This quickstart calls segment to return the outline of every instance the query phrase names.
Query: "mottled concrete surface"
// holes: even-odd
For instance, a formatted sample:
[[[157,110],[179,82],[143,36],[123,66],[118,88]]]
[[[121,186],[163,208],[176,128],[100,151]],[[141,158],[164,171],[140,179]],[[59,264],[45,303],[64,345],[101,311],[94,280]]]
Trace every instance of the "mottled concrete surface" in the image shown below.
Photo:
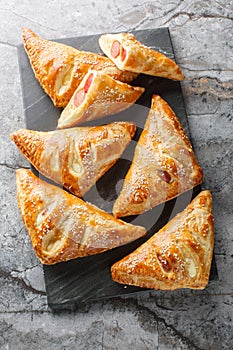
[[[232,213],[233,191],[232,161],[233,157],[233,117],[232,113],[233,83],[232,17],[233,11],[231,1],[224,0],[196,1],[187,0],[161,1],[106,1],[100,0],[91,2],[68,0],[55,1],[35,0],[30,2],[25,0],[20,1],[10,0],[0,2],[0,54],[1,104],[0,115],[1,125],[0,154],[1,188],[0,243],[1,247],[0,264],[0,349],[8,350],[41,349],[165,349],[233,349],[233,329],[232,325],[233,313],[233,217]],[[196,153],[204,170],[206,186],[213,192],[215,223],[215,255],[219,276],[219,281],[212,282],[204,291],[144,292],[129,298],[118,298],[107,301],[84,305],[74,312],[53,313],[48,309],[45,291],[42,268],[35,256],[17,209],[15,197],[15,168],[29,166],[9,139],[9,133],[24,126],[24,118],[17,55],[17,46],[21,41],[21,28],[28,26],[43,37],[56,38],[113,31],[122,31],[169,26],[177,59],[187,78],[182,84],[185,102]]]

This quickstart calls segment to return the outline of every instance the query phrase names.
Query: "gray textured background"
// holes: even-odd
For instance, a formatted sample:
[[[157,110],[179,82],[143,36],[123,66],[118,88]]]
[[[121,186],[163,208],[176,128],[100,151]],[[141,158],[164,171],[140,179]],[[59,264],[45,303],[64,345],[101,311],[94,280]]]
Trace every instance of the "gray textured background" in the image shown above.
[[[99,0],[91,2],[70,0],[50,1],[40,0],[28,1],[0,0],[0,74],[1,88],[0,99],[1,103],[0,116],[1,121],[0,160],[1,181],[0,192],[1,204],[0,227],[0,349],[8,350],[55,349],[143,349],[233,349],[233,329],[232,325],[233,311],[232,297],[233,293],[233,224],[232,205],[233,199],[232,186],[233,132],[232,122],[233,74],[232,70],[233,52],[232,48],[233,38],[232,24],[233,10],[231,1],[193,1],[189,0],[159,1],[144,1],[134,0],[127,4],[124,0],[110,1]],[[177,60],[186,75],[186,79],[182,85],[193,142],[197,156],[204,170],[206,184],[212,192],[214,200],[215,230],[215,255],[219,276],[219,281],[211,283],[204,291],[144,292],[135,297],[121,298],[81,306],[77,311],[54,314],[47,307],[42,268],[35,256],[18,211],[15,196],[15,169],[29,166],[9,139],[9,133],[25,126],[17,56],[17,45],[21,43],[21,27],[29,27],[43,37],[50,38],[70,37],[105,32],[163,27],[169,26]]]

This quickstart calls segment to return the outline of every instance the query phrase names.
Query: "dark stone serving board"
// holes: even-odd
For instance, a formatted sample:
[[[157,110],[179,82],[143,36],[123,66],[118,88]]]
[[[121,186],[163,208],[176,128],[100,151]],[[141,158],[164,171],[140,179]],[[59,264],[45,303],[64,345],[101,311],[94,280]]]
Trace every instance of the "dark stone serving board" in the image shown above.
[[[125,218],[128,222],[146,227],[147,235],[139,240],[104,253],[50,266],[44,266],[44,274],[49,307],[55,309],[74,308],[80,303],[142,291],[144,289],[114,283],[111,278],[110,269],[112,264],[134,250],[162,227],[177,213],[184,209],[194,196],[201,191],[201,187],[199,186],[175,199],[156,207],[148,212],[138,216]],[[179,118],[182,125],[189,136],[188,122],[185,110],[180,83],[165,79],[141,75],[131,84],[145,87],[146,91],[133,107],[116,115],[101,119],[94,123],[87,123],[91,125],[101,124],[119,120],[135,121],[138,127],[134,140],[120,159],[97,183],[84,197],[84,199],[111,213],[113,202],[116,198],[119,191],[116,186],[119,180],[123,179],[130,164],[134,148],[144,124],[151,102],[151,96],[155,93],[160,95],[168,102]],[[54,107],[52,101],[44,92],[35,78],[22,44],[18,50],[26,123],[28,129],[47,131],[56,129],[58,118],[62,109]],[[165,54],[170,58],[175,59],[172,45],[168,28],[134,31],[137,38],[144,44]],[[98,44],[99,35],[92,35],[80,37],[55,40],[85,51],[91,51],[102,54]],[[210,279],[217,279],[217,270],[213,259]]]

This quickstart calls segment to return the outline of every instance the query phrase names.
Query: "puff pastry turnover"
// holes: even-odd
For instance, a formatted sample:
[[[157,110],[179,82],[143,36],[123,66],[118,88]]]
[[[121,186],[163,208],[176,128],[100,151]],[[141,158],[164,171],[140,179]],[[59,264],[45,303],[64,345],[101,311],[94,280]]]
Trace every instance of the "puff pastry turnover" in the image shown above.
[[[196,159],[190,143],[178,119],[175,114],[165,101],[159,95],[153,95],[151,108],[142,133],[136,146],[133,161],[124,181],[122,190],[114,205],[113,210],[114,216],[119,217],[130,215],[136,215],[148,210],[157,205],[173,198],[201,183],[203,176],[202,171]]]
[[[80,197],[84,195],[90,188],[109,168],[115,164],[135,133],[136,127],[133,123],[123,122],[117,122],[103,126],[87,127],[82,127],[64,130],[59,130],[48,132],[41,132],[25,129],[21,129],[11,135],[12,139],[22,153],[40,173],[65,187],[71,192]]]
[[[125,284],[133,285],[146,288],[169,290],[181,288],[204,289],[208,283],[213,251],[214,239],[214,234],[212,210],[212,198],[209,191],[203,191],[191,202],[185,210],[176,216],[157,233],[135,251],[112,266],[112,277],[114,281]]]
[[[22,33],[22,37],[25,49],[36,77],[45,91],[51,98],[55,106],[60,107],[65,107],[76,89],[89,69],[101,70],[108,74],[114,78],[124,82],[130,82],[138,75],[133,73],[119,70],[111,60],[91,52],[84,52],[63,44],[45,40],[36,35],[31,29],[23,29]]]
[[[16,173],[16,179],[18,203],[21,214],[33,246],[38,258],[45,264],[52,264],[76,258],[99,253],[130,242],[144,235],[146,231],[143,227],[132,225],[116,219],[112,216],[94,206],[89,204],[56,186],[47,183],[38,178],[29,170],[23,169],[19,169]]]
[[[102,35],[99,39],[99,44],[103,52],[116,64],[119,69],[156,76],[162,77],[174,80],[183,80],[184,76],[181,70],[177,64],[166,56],[158,52],[147,47],[138,41],[133,34],[125,33],[119,33],[117,34],[108,34]]]
[[[141,96],[145,89],[140,87],[134,87],[116,80],[101,71],[89,71],[84,78],[74,93],[70,101],[61,114],[60,118],[58,121],[58,128],[65,128],[80,124],[80,123],[96,119],[119,112],[128,108]]]

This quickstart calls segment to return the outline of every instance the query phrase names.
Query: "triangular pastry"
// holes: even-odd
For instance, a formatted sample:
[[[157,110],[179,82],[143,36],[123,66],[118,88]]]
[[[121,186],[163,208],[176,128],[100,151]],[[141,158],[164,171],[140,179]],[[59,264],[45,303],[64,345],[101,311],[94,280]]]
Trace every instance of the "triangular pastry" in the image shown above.
[[[133,252],[113,265],[111,270],[113,280],[119,283],[154,289],[171,290],[181,288],[204,289],[208,283],[213,251],[214,241],[214,232],[212,210],[212,198],[209,191],[203,191],[188,205],[186,209],[177,215],[160,230],[147,241]]]
[[[89,204],[56,186],[47,183],[36,177],[30,170],[24,169],[19,169],[16,173],[17,196],[19,208],[25,225],[31,240],[37,256],[43,264],[52,264],[76,258],[100,253],[130,242],[144,235],[147,231],[142,227],[132,225],[116,219],[112,216],[94,206]]]
[[[10,135],[12,139],[22,153],[40,173],[65,187],[71,192],[80,197],[84,195],[96,182],[99,178],[105,174],[110,167],[114,165],[128,145],[136,130],[136,126],[132,123],[124,122],[116,122],[105,126],[85,127],[79,127],[71,129],[51,131],[52,132],[41,132],[25,129],[21,129]]]
[[[134,87],[116,80],[101,71],[96,71],[90,70],[85,76],[71,98],[70,101],[61,114],[58,124],[58,128],[67,128],[88,121],[93,120],[122,111],[130,107],[141,95],[145,89],[141,87]]]
[[[102,35],[99,39],[99,44],[102,50],[116,65],[119,69],[156,76],[162,77],[174,80],[183,80],[184,76],[181,70],[177,64],[172,60],[163,54],[149,48],[144,45],[137,40],[133,34],[125,33],[120,33],[116,34],[106,34]]]
[[[202,171],[196,159],[190,143],[178,119],[175,114],[165,101],[159,95],[153,95],[151,108],[149,113],[142,133],[136,146],[132,163],[128,172],[125,178],[122,190],[114,205],[113,210],[114,216],[119,217],[130,215],[136,215],[148,210],[161,203],[171,199],[201,183],[203,176]]]
[[[29,58],[31,65],[36,77],[45,91],[51,98],[55,106],[60,107],[65,107],[72,96],[75,90],[89,69],[102,70],[116,79],[125,82],[131,82],[137,75],[131,72],[120,71],[111,60],[105,57],[89,52],[80,51],[72,47],[63,44],[45,40],[36,35],[31,29],[23,29],[22,33],[22,37],[25,49]]]

